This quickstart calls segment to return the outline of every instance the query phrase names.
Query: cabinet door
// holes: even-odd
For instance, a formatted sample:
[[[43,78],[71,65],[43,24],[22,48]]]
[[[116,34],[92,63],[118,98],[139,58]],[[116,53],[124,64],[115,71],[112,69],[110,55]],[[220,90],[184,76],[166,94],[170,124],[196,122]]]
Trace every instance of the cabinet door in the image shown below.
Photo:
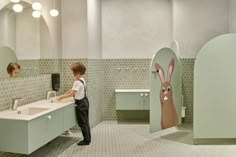
[[[149,97],[149,93],[145,93],[144,96],[144,110],[149,110],[150,106],[149,108],[150,103],[149,100],[150,100]]]
[[[63,127],[64,131],[65,131],[71,128],[76,125],[76,121],[75,108],[74,104],[71,104],[64,108],[64,129]]]
[[[17,153],[26,154],[28,153],[28,147],[27,126],[27,122],[25,121],[18,120],[4,119],[0,119],[0,151],[7,152]]]
[[[133,92],[122,92],[120,93],[116,93],[116,110],[143,110],[144,108],[144,93],[136,92],[137,93]]]
[[[63,133],[64,129],[63,131],[63,109],[60,109],[55,111],[50,113],[51,114],[46,115],[47,121],[48,119],[47,124],[47,137],[48,141],[50,141],[58,136],[62,133]]]
[[[63,109],[58,109],[60,110],[57,110],[42,116],[37,118],[30,121],[28,125],[28,136],[29,140],[28,144],[29,150],[30,153],[34,151],[45,144],[53,139],[59,135],[63,132]]]

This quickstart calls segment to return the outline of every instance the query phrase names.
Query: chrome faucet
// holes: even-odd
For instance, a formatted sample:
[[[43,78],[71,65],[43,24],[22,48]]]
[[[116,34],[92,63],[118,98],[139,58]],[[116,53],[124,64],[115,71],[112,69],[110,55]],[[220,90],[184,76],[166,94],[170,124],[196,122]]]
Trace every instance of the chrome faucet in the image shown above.
[[[56,98],[56,91],[48,91],[47,94],[46,100],[50,100],[50,102],[52,102],[51,97],[52,94],[54,98],[55,96]]]
[[[22,98],[14,98],[13,97],[12,102],[11,110],[17,110],[18,104],[19,102],[25,100]]]

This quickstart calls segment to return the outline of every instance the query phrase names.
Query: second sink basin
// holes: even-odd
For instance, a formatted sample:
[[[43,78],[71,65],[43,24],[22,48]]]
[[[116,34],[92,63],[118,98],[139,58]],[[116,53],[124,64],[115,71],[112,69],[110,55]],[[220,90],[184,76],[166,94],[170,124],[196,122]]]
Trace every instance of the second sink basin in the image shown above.
[[[34,107],[31,107],[17,111],[16,115],[17,114],[22,115],[31,115],[38,114],[39,113],[47,110],[51,108],[40,108]]]

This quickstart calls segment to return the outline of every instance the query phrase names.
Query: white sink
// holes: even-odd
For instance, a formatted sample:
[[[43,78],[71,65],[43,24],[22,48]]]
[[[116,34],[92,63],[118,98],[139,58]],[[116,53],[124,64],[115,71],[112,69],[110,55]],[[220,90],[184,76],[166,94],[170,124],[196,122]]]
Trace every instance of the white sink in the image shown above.
[[[42,100],[35,102],[22,106],[18,107],[16,111],[8,110],[1,112],[0,113],[0,120],[3,119],[20,120],[29,121],[33,119],[51,112],[64,107],[68,105],[73,103],[73,98],[69,98],[62,101],[54,102],[52,103],[47,100]]]
[[[51,108],[44,108],[32,107],[28,107],[30,108],[23,109],[16,112],[15,114],[22,115],[31,115],[38,114],[39,113],[47,110]]]

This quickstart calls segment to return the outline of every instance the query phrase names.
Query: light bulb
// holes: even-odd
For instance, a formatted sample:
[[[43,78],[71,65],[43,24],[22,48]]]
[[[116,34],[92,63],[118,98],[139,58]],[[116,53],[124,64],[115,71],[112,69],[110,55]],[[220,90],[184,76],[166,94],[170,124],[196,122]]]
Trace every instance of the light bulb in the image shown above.
[[[35,10],[41,10],[42,8],[42,7],[41,3],[37,2],[35,2],[32,4],[32,8]]]
[[[41,12],[37,11],[33,11],[32,14],[33,17],[35,18],[39,18],[41,16]]]
[[[16,3],[20,2],[20,0],[11,0],[11,2]]]
[[[54,17],[57,16],[58,16],[59,13],[57,9],[51,9],[50,11],[50,15]]]
[[[23,6],[19,4],[14,4],[13,6],[13,10],[16,12],[22,12],[23,8]]]

